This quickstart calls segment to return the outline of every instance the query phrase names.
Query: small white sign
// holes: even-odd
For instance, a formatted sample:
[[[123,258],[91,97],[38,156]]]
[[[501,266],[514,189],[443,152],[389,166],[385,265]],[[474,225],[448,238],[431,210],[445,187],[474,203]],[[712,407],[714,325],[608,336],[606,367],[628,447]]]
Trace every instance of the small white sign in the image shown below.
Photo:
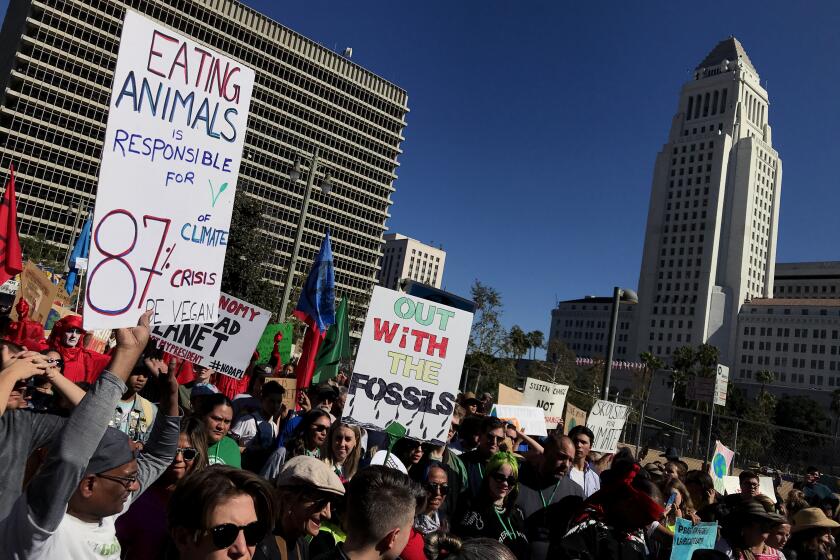
[[[495,405],[491,415],[496,415],[499,419],[516,424],[523,430],[525,434],[535,436],[546,436],[547,432],[545,418],[543,409],[530,406]]]
[[[16,294],[20,286],[20,282],[16,280],[11,279],[0,285],[0,293],[13,295]]]
[[[616,453],[619,439],[630,410],[628,406],[604,400],[596,400],[587,418],[586,426],[594,433],[594,439],[591,447],[592,451],[604,453]]]
[[[770,499],[774,503],[776,503],[775,490],[773,484],[773,480],[771,477],[761,476],[759,478],[759,493]],[[741,493],[740,482],[738,476],[725,476],[724,481],[725,493],[728,495]]]
[[[88,260],[89,259],[80,257],[76,259],[75,260],[75,267],[77,271],[87,270],[88,266]]]
[[[568,385],[563,385],[546,382],[531,378],[527,378],[525,384],[521,404],[527,406],[533,406],[542,409],[544,412],[546,429],[554,429],[562,421],[566,397],[569,389]]]
[[[724,406],[726,405],[727,390],[729,375],[729,367],[718,364],[717,369],[714,390],[714,399],[713,401],[715,405]]]

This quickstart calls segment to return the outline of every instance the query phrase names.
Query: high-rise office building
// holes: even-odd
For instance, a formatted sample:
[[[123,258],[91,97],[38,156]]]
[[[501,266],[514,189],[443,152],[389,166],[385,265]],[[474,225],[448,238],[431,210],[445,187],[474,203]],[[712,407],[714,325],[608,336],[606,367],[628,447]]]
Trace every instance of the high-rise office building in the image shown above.
[[[720,42],[696,68],[691,79],[683,86],[668,138],[655,163],[638,295],[636,354],[647,350],[667,360],[679,346],[708,342],[718,347],[723,364],[733,364],[739,308],[747,299],[772,297],[782,170],[781,160],[772,145],[768,96],[757,71],[738,40],[732,37]]]
[[[380,285],[392,289],[397,289],[400,281],[404,279],[409,279],[438,288],[441,287],[446,256],[446,252],[441,248],[437,248],[423,243],[400,234],[385,234],[385,244],[381,269],[379,279]]]
[[[302,206],[305,181],[290,181],[289,174],[297,157],[319,150],[322,169],[330,169],[334,188],[328,195],[315,188],[306,220],[295,285],[300,287],[328,226],[332,237],[338,295],[351,301],[350,315],[358,329],[373,285],[377,282],[383,240],[407,110],[407,92],[355,63],[234,0],[11,0],[0,36],[3,45],[0,54],[0,166],[4,171],[13,162],[17,168],[19,225],[23,235],[41,235],[56,245],[72,244],[78,208],[93,208],[111,87],[125,9],[132,8],[255,69],[256,76],[239,180],[239,196],[250,196],[264,203],[263,243],[265,248],[264,275],[282,289]]]

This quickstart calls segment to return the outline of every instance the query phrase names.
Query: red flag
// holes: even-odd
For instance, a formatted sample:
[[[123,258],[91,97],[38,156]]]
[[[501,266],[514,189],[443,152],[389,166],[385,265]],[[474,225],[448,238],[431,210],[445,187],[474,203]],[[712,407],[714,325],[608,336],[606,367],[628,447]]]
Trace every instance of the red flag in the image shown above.
[[[304,338],[301,355],[295,369],[298,392],[304,390],[310,386],[314,371],[315,361],[323,336],[317,328],[317,326],[309,325]]]
[[[18,235],[16,217],[17,219],[14,167],[10,165],[10,176],[0,208],[0,285],[21,272],[23,268],[21,250]]]

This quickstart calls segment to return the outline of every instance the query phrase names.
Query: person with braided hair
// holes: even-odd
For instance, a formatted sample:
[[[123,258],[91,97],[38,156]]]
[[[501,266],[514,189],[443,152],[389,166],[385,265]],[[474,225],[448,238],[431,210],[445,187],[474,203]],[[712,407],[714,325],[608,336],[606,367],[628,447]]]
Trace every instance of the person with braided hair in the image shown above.
[[[431,560],[515,560],[516,558],[510,550],[495,539],[487,538],[475,538],[462,541],[458,536],[439,532],[430,534],[427,538],[424,550],[427,558]]]

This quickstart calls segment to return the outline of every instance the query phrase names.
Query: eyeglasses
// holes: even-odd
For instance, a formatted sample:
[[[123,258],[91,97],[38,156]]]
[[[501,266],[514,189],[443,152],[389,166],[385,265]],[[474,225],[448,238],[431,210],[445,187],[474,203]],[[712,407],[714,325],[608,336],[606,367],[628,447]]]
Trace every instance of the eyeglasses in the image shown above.
[[[178,453],[182,454],[183,460],[187,462],[192,461],[196,458],[197,454],[197,449],[190,447],[185,448],[178,448],[176,451],[176,457]]]
[[[426,483],[425,487],[431,495],[435,495],[439,493],[442,496],[446,496],[448,493],[448,484],[432,483]]]
[[[119,483],[127,490],[131,491],[131,486],[135,484],[138,480],[138,476],[136,475],[129,477],[122,477],[113,475],[109,475],[98,473],[94,476],[115,482]]]
[[[218,549],[224,549],[230,547],[236,540],[241,530],[244,535],[245,541],[248,546],[254,546],[262,540],[267,532],[267,528],[264,522],[259,521],[255,521],[244,526],[238,526],[232,523],[227,523],[215,526],[208,530],[214,546]]]
[[[507,483],[510,487],[514,486],[517,482],[517,478],[514,476],[506,476],[498,472],[490,474],[491,476],[496,482],[500,483]]]
[[[318,424],[314,424],[310,426],[315,432],[321,433],[326,432],[329,428],[329,426],[322,425]]]
[[[52,364],[56,366],[57,367],[62,368],[64,365],[64,360],[62,359],[54,359],[50,358],[45,360],[47,364]]]
[[[491,434],[486,434],[486,438],[489,443],[501,443],[506,439],[502,436],[495,436]]]

